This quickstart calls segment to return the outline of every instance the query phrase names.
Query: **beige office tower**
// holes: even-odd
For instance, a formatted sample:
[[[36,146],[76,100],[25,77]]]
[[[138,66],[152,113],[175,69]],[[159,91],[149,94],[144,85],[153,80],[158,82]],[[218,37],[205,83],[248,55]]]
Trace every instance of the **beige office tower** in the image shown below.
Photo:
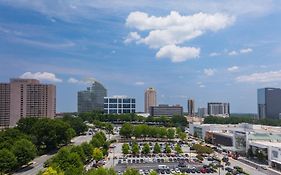
[[[145,100],[144,109],[145,113],[149,113],[150,111],[150,107],[155,106],[157,105],[156,92],[157,91],[153,88],[152,87],[148,88],[145,92],[145,97],[144,102]]]
[[[18,121],[20,119],[24,117],[43,117],[54,118],[56,111],[56,89],[55,85],[47,84],[40,84],[39,80],[31,79],[11,79],[9,83],[0,83],[0,127],[3,128],[10,127],[14,127]]]

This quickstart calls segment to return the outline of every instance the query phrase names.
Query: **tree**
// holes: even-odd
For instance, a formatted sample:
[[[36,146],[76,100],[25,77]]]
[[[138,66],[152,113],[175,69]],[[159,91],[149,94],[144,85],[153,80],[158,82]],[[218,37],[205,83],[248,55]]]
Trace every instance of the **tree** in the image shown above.
[[[138,154],[139,152],[139,147],[137,143],[133,143],[131,152],[134,154]]]
[[[175,150],[178,154],[183,153],[181,146],[178,144],[176,144],[175,149]]]
[[[87,131],[87,127],[85,123],[84,124],[82,118],[78,117],[73,117],[69,115],[66,115],[61,119],[65,122],[69,124],[72,129],[74,129],[75,133],[75,135],[79,135],[84,132]]]
[[[28,117],[24,118],[21,118],[17,123],[17,129],[18,129],[22,132],[26,134],[32,134],[32,128],[35,124],[36,122],[40,120],[39,118],[35,117]]]
[[[156,171],[155,172],[154,170],[150,172],[149,175],[158,175]]]
[[[94,148],[93,153],[93,159],[97,161],[101,160],[103,157],[103,152],[98,148]]]
[[[122,153],[125,154],[129,154],[130,148],[128,144],[126,143],[122,145]]]
[[[83,164],[80,157],[77,153],[71,152],[70,153],[70,148],[66,147],[64,147],[60,149],[58,153],[54,156],[50,165],[51,167],[55,167],[61,169],[65,174],[66,175],[72,175],[81,174],[83,170]]]
[[[86,143],[86,142],[82,144],[81,147],[82,148],[84,153],[86,157],[87,162],[88,161],[92,159],[92,157],[93,149],[94,149],[92,145],[88,143]]]
[[[165,146],[165,153],[171,153],[171,149],[169,145],[167,143]]]
[[[80,157],[81,161],[84,163],[86,163],[87,159],[85,154],[84,151],[81,146],[73,146],[70,151],[70,152],[77,153]]]
[[[170,129],[167,130],[167,137],[170,139],[174,139],[175,135],[175,130],[170,128]]]
[[[154,151],[153,152],[157,154],[161,153],[161,148],[158,143],[155,143],[154,147]]]
[[[84,175],[116,175],[116,171],[115,173],[114,169],[110,168],[111,169],[107,169],[103,167],[98,167],[100,168],[89,170],[91,171],[89,171]]]
[[[178,135],[178,136],[183,142],[185,140],[187,136],[185,132],[180,132]]]
[[[128,169],[122,174],[125,175],[140,175],[138,170],[129,168],[130,169]]]
[[[16,156],[17,160],[19,166],[27,164],[29,162],[35,158],[36,154],[36,149],[35,145],[31,142],[25,139],[21,139],[21,140],[16,141],[13,146],[12,149],[13,154]]]
[[[51,167],[49,167],[41,174],[44,175],[64,175],[64,173],[57,170]]]
[[[2,174],[3,172],[3,174],[8,172],[14,169],[17,164],[17,160],[14,154],[7,149],[1,149],[0,152],[0,174]]]
[[[133,125],[129,123],[124,123],[126,124],[123,124],[120,130],[120,135],[121,135],[127,138],[131,137],[133,133]]]
[[[142,153],[145,154],[149,154],[150,152],[150,147],[148,143],[145,143],[142,149]]]

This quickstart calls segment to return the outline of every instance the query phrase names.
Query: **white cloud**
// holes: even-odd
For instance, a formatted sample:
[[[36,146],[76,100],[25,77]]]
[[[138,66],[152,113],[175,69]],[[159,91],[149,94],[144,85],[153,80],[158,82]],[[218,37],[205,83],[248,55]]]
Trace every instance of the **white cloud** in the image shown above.
[[[141,36],[136,32],[130,32],[124,41],[124,43],[128,44],[129,43],[134,42],[132,41],[137,41],[141,39]]]
[[[197,13],[193,15],[187,16],[182,15],[175,11],[171,11],[169,15],[162,17],[150,16],[146,13],[137,11],[129,14],[126,21],[126,25],[129,27],[134,28],[140,31],[150,31],[147,36],[143,38],[139,38],[137,41],[145,44],[152,48],[157,48],[172,44],[181,44],[192,39],[197,37],[203,34],[208,31],[217,31],[224,28],[229,26],[234,23],[235,19],[234,17],[219,13],[211,14],[201,13]]]
[[[233,56],[238,55],[238,52],[236,51],[232,51],[228,52],[229,57],[230,56]]]
[[[141,81],[137,81],[136,83],[135,81],[135,85],[141,86],[145,84],[145,83]]]
[[[222,54],[217,52],[213,52],[208,55],[212,57],[219,56]]]
[[[188,47],[179,47],[175,45],[168,45],[163,47],[157,52],[156,57],[159,58],[170,58],[172,62],[182,62],[191,59],[198,58],[200,54],[200,48]]]
[[[260,73],[254,73],[249,75],[245,75],[237,77],[236,80],[238,82],[244,82],[261,83],[272,82],[281,81],[281,70],[277,71],[272,71]]]
[[[129,43],[134,42],[138,44],[142,43],[149,46],[150,48],[159,49],[155,56],[158,58],[170,58],[174,62],[182,62],[190,59],[199,57],[200,53],[200,48],[178,46],[184,43],[200,36],[209,31],[215,32],[231,25],[235,22],[235,17],[220,13],[211,14],[199,13],[185,16],[180,14],[176,11],[171,11],[169,15],[165,16],[150,16],[149,14],[142,12],[136,11],[129,14],[126,20],[126,25],[131,28],[138,30],[139,32],[143,32],[143,38],[138,32],[132,32],[128,35],[124,41],[124,43]]]
[[[206,68],[208,69],[204,69],[204,74],[207,76],[213,76],[215,74],[216,70],[217,69]]]
[[[76,79],[71,77],[71,78],[68,79],[68,83],[70,83],[77,84],[82,82]]]
[[[206,86],[202,84],[198,86],[201,88],[205,88]]]
[[[236,72],[240,69],[239,68],[238,66],[233,66],[226,69],[230,72]]]
[[[243,48],[245,49],[241,49],[240,52],[241,53],[249,53],[253,51],[253,49],[251,48]]]
[[[57,76],[53,73],[45,72],[37,72],[33,73],[29,72],[26,72],[20,76],[20,78],[33,79],[41,80],[43,81],[58,82],[62,82],[62,80],[56,77]]]

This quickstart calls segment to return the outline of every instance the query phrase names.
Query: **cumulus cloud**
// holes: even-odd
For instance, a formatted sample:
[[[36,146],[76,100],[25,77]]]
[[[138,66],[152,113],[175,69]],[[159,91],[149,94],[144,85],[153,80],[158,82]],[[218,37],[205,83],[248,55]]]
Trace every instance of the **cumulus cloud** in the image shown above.
[[[77,83],[81,83],[82,82],[76,79],[71,77],[71,78],[68,79],[68,83],[77,84]]]
[[[272,82],[281,81],[281,70],[277,71],[273,71],[258,73],[254,73],[249,75],[245,75],[237,77],[236,80],[238,82],[246,82],[259,83],[263,83]]]
[[[54,73],[44,72],[37,72],[33,73],[29,72],[26,72],[20,76],[20,78],[31,79],[35,79],[43,81],[58,82],[62,82],[62,79],[57,78],[55,74]]]
[[[179,47],[175,45],[168,45],[163,47],[156,53],[156,57],[159,58],[170,58],[172,62],[182,62],[191,59],[198,58],[200,54],[200,48],[188,47]]]
[[[129,43],[134,42],[132,41],[137,41],[141,39],[141,36],[136,32],[130,32],[124,41],[124,43],[128,44]]]
[[[240,53],[249,53],[253,51],[253,49],[251,48],[244,48],[246,49],[242,49],[241,48]]]
[[[222,54],[217,52],[213,52],[208,55],[212,57],[219,56]]]
[[[197,13],[193,15],[186,16],[182,15],[175,11],[170,12],[170,14],[166,16],[161,17],[151,16],[149,14],[142,12],[136,11],[129,14],[126,20],[126,25],[130,28],[143,32],[144,37],[141,37],[139,33],[135,32],[131,32],[124,41],[126,43],[134,42],[143,44],[147,45],[151,48],[160,49],[155,56],[159,58],[159,53],[172,47],[178,50],[177,51],[181,50],[181,53],[186,53],[186,48],[192,49],[198,56],[199,49],[190,47],[179,47],[179,45],[198,37],[209,31],[217,31],[227,27],[234,23],[235,19],[233,16],[226,15],[221,13],[210,14],[202,13]],[[169,58],[174,62],[182,62],[177,60],[184,61],[194,57],[190,57],[190,56],[178,59],[173,58],[174,54],[171,54]]]
[[[213,76],[215,74],[216,70],[211,68],[208,68],[204,69],[204,74],[207,76]]]
[[[227,54],[230,56],[233,56],[238,55],[238,52],[236,51],[231,51]]]
[[[230,72],[236,72],[240,69],[239,68],[238,66],[233,66],[226,69]]]
[[[141,81],[137,81],[136,83],[135,81],[135,85],[140,86],[145,84],[145,83]]]

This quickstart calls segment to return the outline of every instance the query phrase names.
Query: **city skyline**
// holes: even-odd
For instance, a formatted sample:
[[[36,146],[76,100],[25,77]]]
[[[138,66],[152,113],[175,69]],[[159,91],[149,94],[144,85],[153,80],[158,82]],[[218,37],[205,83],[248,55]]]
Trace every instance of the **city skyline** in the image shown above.
[[[123,94],[136,98],[137,104],[136,111],[143,111],[143,91],[148,87],[156,87],[158,96],[158,104],[181,104],[186,112],[186,100],[192,96],[196,102],[196,107],[205,107],[209,101],[221,101],[230,102],[232,113],[257,113],[257,89],[267,87],[281,87],[281,67],[280,60],[281,48],[279,32],[281,28],[279,20],[281,3],[275,0],[270,1],[260,0],[254,3],[248,0],[244,1],[210,1],[206,2],[198,1],[149,2],[143,0],[136,2],[127,1],[120,3],[106,1],[100,2],[80,1],[64,1],[54,7],[52,1],[48,2],[40,1],[26,3],[18,0],[12,2],[6,1],[0,1],[0,62],[0,82],[6,82],[11,78],[35,78],[44,83],[55,84],[57,88],[57,112],[71,112],[76,111],[77,102],[76,95],[78,91],[87,87],[89,78],[93,78],[103,83],[109,92],[108,96]],[[189,26],[188,30],[183,30],[181,26]],[[178,19],[179,23],[175,23],[172,19]],[[212,19],[213,23],[208,22]]]

